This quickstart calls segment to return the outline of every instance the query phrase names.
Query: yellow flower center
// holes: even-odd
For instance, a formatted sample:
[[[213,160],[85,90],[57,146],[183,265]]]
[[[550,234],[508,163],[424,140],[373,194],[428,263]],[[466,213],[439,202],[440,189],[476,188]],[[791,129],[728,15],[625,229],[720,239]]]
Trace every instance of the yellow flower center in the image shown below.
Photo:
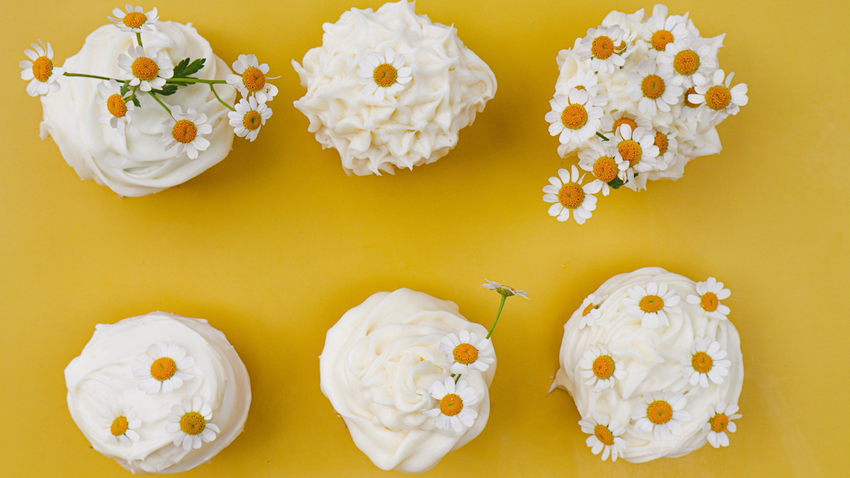
[[[126,15],[123,20],[124,25],[130,28],[134,28],[138,29],[146,22],[147,18],[143,13],[137,12],[133,12]]]
[[[597,425],[594,430],[594,434],[597,439],[605,445],[610,446],[614,444],[614,439],[613,435],[607,426],[601,425]]]
[[[642,155],[642,149],[639,143],[633,140],[624,140],[619,143],[617,147],[620,154],[623,159],[629,162],[629,166],[633,167],[640,162]]]
[[[582,85],[578,85],[574,87],[578,90],[586,90],[586,88]]]
[[[254,110],[252,110],[244,115],[243,120],[243,125],[247,130],[252,131],[256,130],[260,128],[262,122],[262,118],[260,113]]]
[[[206,426],[205,424],[205,420],[201,414],[193,411],[184,415],[180,420],[180,427],[182,431],[191,436],[197,435],[203,432]]]
[[[654,144],[659,148],[659,155],[662,155],[667,152],[669,145],[668,141],[667,136],[659,132],[656,132],[654,140]]]
[[[651,42],[652,47],[657,51],[661,51],[665,50],[667,44],[674,40],[672,33],[666,30],[658,30],[652,35]]]
[[[243,84],[250,92],[257,92],[263,89],[265,85],[265,77],[262,71],[255,67],[249,67],[243,72],[242,77]]]
[[[188,120],[180,120],[175,123],[172,130],[172,135],[175,140],[181,143],[186,144],[191,142],[197,137],[197,128],[195,124]]]
[[[676,54],[673,62],[674,70],[679,74],[685,76],[689,76],[695,73],[699,69],[700,63],[699,57],[693,50],[683,50]]]
[[[439,407],[442,414],[448,416],[454,416],[461,412],[463,408],[463,404],[462,400],[458,395],[454,394],[447,394],[441,399]]]
[[[582,127],[587,123],[588,115],[586,110],[583,105],[575,104],[571,104],[564,109],[561,117],[562,123],[566,128],[574,130],[580,129]]]
[[[117,93],[110,96],[107,100],[107,108],[110,114],[116,117],[123,117],[127,112],[127,108],[126,103],[119,93],[118,95]]]
[[[726,431],[729,423],[729,418],[723,413],[719,413],[709,419],[709,423],[712,431],[718,433]]]
[[[111,423],[110,431],[113,436],[118,436],[123,435],[127,431],[129,427],[127,419],[123,416],[119,416]]]
[[[392,65],[384,63],[375,68],[373,72],[373,79],[376,84],[381,87],[389,87],[396,83],[398,72]]]
[[[668,422],[672,419],[673,411],[671,406],[665,401],[661,400],[657,400],[649,404],[647,408],[647,417],[654,425],[662,425]]]
[[[53,64],[51,60],[44,56],[43,56],[36,59],[33,63],[32,69],[35,79],[41,82],[46,82],[50,77],[52,73],[53,68]]]
[[[716,310],[719,304],[717,296],[712,292],[707,292],[702,295],[700,302],[701,307],[708,312],[712,312]]]
[[[583,310],[582,315],[583,316],[585,316],[589,314],[595,307],[593,303],[591,303]]]
[[[595,177],[607,183],[616,178],[619,170],[613,158],[606,156],[601,156],[595,161],[593,168],[593,173]]]
[[[585,194],[581,187],[576,183],[571,182],[564,185],[559,192],[559,202],[565,207],[569,209],[576,209],[583,203]]]
[[[696,352],[692,357],[692,366],[694,370],[700,373],[707,373],[711,370],[713,365],[713,361],[711,357],[705,352]]]
[[[598,36],[592,41],[591,51],[594,57],[598,58],[603,60],[609,58],[614,52],[614,46],[613,42],[609,37],[605,36]]]
[[[686,90],[686,91],[684,95],[684,102],[686,107],[692,108],[696,108],[700,105],[699,104],[693,103],[688,100],[689,95],[693,94],[697,94],[696,93],[695,87],[691,87]]]
[[[592,365],[592,369],[594,374],[600,379],[607,379],[612,376],[615,370],[615,365],[613,359],[609,356],[605,355],[601,355],[595,359]]]
[[[665,84],[662,78],[653,74],[647,76],[642,80],[641,87],[644,96],[651,99],[656,99],[662,96],[665,90]]]
[[[637,126],[636,122],[632,119],[627,117],[623,117],[618,119],[614,122],[612,131],[616,133],[619,127],[625,124],[630,126],[632,133],[636,130]]]
[[[655,313],[664,307],[664,302],[662,298],[656,295],[647,295],[641,299],[639,303],[639,307],[643,312],[648,313]]]
[[[174,361],[167,357],[161,357],[153,362],[151,366],[151,373],[152,377],[159,381],[163,381],[172,377],[175,373],[177,369]]]
[[[138,57],[132,64],[131,68],[133,75],[141,80],[148,81],[154,80],[157,76],[159,72],[158,66],[154,60],[146,57]]]
[[[478,358],[478,349],[472,345],[467,343],[463,343],[454,348],[453,354],[455,361],[461,364],[468,365],[475,362]]]
[[[708,107],[714,110],[723,110],[731,103],[731,92],[724,86],[719,85],[709,88],[705,95],[705,101]]]

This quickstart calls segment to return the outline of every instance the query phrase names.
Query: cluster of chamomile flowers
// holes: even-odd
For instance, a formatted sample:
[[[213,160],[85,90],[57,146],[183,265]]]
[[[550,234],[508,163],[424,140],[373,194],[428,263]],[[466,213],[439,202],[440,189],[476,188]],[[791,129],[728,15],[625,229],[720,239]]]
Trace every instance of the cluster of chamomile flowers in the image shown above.
[[[156,7],[146,13],[142,7],[127,4],[124,11],[116,7],[108,19],[120,31],[136,35],[136,42],[115,59],[122,73],[116,78],[72,72],[54,65],[52,46],[41,41],[23,52],[30,59],[20,62],[21,78],[29,81],[26,90],[33,97],[60,91],[61,85],[57,80],[60,76],[89,78],[102,81],[97,86],[97,102],[103,106],[103,114],[98,117],[99,123],[108,124],[122,136],[131,125],[134,109],[142,107],[139,98],[145,95],[151,97],[169,114],[164,122],[160,143],[167,150],[177,146],[177,154],[185,154],[191,159],[197,159],[199,152],[209,149],[210,141],[204,137],[213,131],[206,115],[190,107],[184,112],[180,105],[169,105],[167,97],[174,94],[178,88],[199,84],[206,84],[219,102],[230,110],[228,114],[229,123],[236,135],[254,142],[261,128],[272,115],[272,110],[265,104],[272,100],[279,90],[267,81],[268,65],[259,63],[255,55],[240,55],[232,66],[236,74],[227,75],[226,80],[205,80],[191,76],[204,67],[205,59],[184,59],[175,66],[165,51],[154,48],[144,48],[141,34],[154,32],[153,27],[159,19]],[[241,92],[242,98],[233,106],[222,100],[213,87],[218,84],[229,84]]]
[[[643,433],[652,434],[658,441],[683,434],[682,423],[691,420],[691,414],[685,408],[688,398],[683,394],[666,390],[644,394],[630,415],[634,428]],[[649,281],[646,285],[631,287],[621,301],[626,313],[633,318],[641,320],[641,327],[652,329],[670,325],[669,316],[681,315],[680,303],[681,297],[663,283]],[[732,365],[720,343],[709,337],[698,337],[692,343],[689,356],[680,359],[683,369],[683,376],[691,387],[707,389],[713,384],[722,384]],[[614,388],[616,381],[625,379],[627,375],[623,362],[603,344],[588,346],[579,362],[580,376],[596,393]],[[590,417],[583,417],[578,423],[583,433],[589,434],[586,443],[593,454],[602,454],[603,461],[610,457],[614,461],[625,452],[626,444],[622,436],[626,430],[618,420],[603,413],[593,412]],[[724,401],[718,401],[710,406],[701,431],[708,432],[707,440],[715,449],[730,444],[727,432],[736,432],[735,419],[741,418],[737,404],[728,404]],[[708,320],[728,321],[729,307],[720,302],[732,294],[712,276],[705,281],[696,283],[697,295],[688,295],[685,300],[690,304],[699,305]],[[599,307],[607,298],[591,294],[582,302],[579,328],[599,326],[596,322],[601,316]]]
[[[718,55],[724,35],[713,38],[703,38],[687,15],[668,15],[666,6],[656,4],[651,15],[646,15],[642,9],[632,14],[613,11],[603,21],[601,26],[589,29],[585,37],[577,39],[573,48],[561,51],[558,60],[561,72],[546,120],[551,135],[559,138],[558,154],[563,158],[577,151],[578,166],[560,170],[543,189],[543,200],[551,204],[548,213],[562,223],[572,215],[578,224],[583,224],[596,208],[596,194],[609,195],[610,190],[625,186],[636,191],[646,188],[646,179],[679,178],[685,165],[692,157],[719,152],[720,146],[715,127],[729,115],[735,115],[748,101],[746,84],[732,85],[733,73],[726,74],[719,66]],[[583,182],[588,172],[594,178],[589,182]]]

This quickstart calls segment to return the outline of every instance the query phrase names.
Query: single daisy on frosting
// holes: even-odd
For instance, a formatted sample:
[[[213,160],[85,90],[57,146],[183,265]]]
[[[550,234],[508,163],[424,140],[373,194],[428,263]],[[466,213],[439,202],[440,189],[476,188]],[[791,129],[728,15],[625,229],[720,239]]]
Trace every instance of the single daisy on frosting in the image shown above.
[[[581,41],[579,46],[576,50],[582,61],[591,60],[590,66],[593,71],[604,74],[610,74],[625,64],[625,59],[620,55],[627,49],[623,38],[625,33],[623,29],[618,26],[589,28],[587,34]]]
[[[140,441],[140,436],[136,430],[141,426],[141,421],[135,418],[135,413],[131,410],[125,412],[113,404],[111,408],[114,418],[109,427],[107,433],[108,438],[112,440],[114,443],[123,445],[128,447],[132,445],[131,441],[136,442]]]
[[[629,163],[621,159],[617,160],[617,148],[609,142],[605,142],[593,140],[589,143],[589,147],[579,151],[578,156],[580,160],[579,165],[583,170],[591,172],[595,179],[590,184],[597,192],[601,189],[603,196],[608,196],[610,192],[609,183],[615,179],[622,173],[628,169]]]
[[[691,348],[692,355],[690,361],[683,360],[684,369],[683,372],[684,377],[689,379],[690,385],[698,385],[706,389],[709,385],[709,379],[716,384],[720,384],[724,381],[723,377],[729,374],[729,367],[731,367],[731,361],[723,359],[727,358],[727,352],[723,350],[718,342],[709,337],[695,339]]]
[[[486,371],[491,363],[496,359],[492,358],[493,352],[493,348],[490,340],[485,338],[480,341],[475,333],[471,333],[465,330],[461,330],[459,336],[451,332],[441,340],[440,349],[452,360],[450,369],[453,374],[458,374],[465,375],[469,374],[469,370],[475,370],[481,372]]]
[[[393,98],[397,93],[401,92],[412,79],[412,68],[405,65],[405,57],[400,54],[396,54],[392,48],[387,48],[384,55],[374,52],[368,54],[359,62],[357,71],[358,83],[365,85],[362,91],[364,95],[372,96],[380,102],[387,98]]]
[[[31,43],[32,49],[24,49],[24,53],[31,61],[24,60],[19,63],[19,67],[22,69],[20,77],[24,80],[29,80],[26,90],[29,95],[33,97],[58,92],[62,86],[56,80],[65,73],[65,68],[55,66],[52,60],[54,53],[51,45],[49,42],[45,45],[40,39],[39,44]]]
[[[718,117],[724,120],[727,116],[737,114],[741,106],[745,106],[748,102],[747,92],[748,88],[746,84],[742,83],[730,88],[734,73],[725,76],[724,70],[718,68],[710,80],[695,79],[695,93],[690,95],[688,101],[698,105],[705,104],[711,118]]]
[[[720,301],[730,297],[731,293],[729,289],[725,289],[723,283],[718,281],[713,277],[709,277],[705,282],[696,282],[696,289],[699,296],[692,295],[688,295],[686,299],[689,304],[699,304],[706,314],[709,317],[721,320],[726,320],[731,308],[720,303]]]
[[[638,107],[640,111],[654,117],[658,111],[670,112],[671,106],[677,104],[684,90],[671,82],[671,76],[660,71],[652,58],[639,63],[636,72],[629,73],[627,77],[629,82],[626,86],[626,91],[632,101],[638,102]]]
[[[433,398],[439,401],[437,407],[424,412],[425,416],[436,417],[436,424],[437,428],[448,431],[452,430],[457,433],[463,432],[464,427],[471,427],[477,417],[477,412],[467,406],[477,403],[478,398],[473,388],[467,386],[466,382],[462,380],[455,384],[453,377],[446,377],[444,381],[436,380],[427,390]]]
[[[681,423],[690,420],[690,413],[684,410],[687,400],[682,395],[673,393],[669,391],[645,393],[640,404],[632,411],[631,418],[636,421],[635,427],[642,432],[647,434],[652,433],[657,440],[667,440],[672,434],[677,436],[683,433]]]
[[[732,433],[736,432],[736,425],[733,420],[741,418],[742,414],[737,414],[739,407],[734,404],[727,406],[723,400],[710,407],[710,416],[707,423],[703,427],[703,431],[708,431],[707,439],[712,446],[716,448],[729,446],[729,439],[726,432]]]
[[[622,456],[625,450],[626,445],[624,439],[619,437],[625,432],[625,428],[619,426],[619,422],[615,419],[610,418],[607,414],[602,413],[592,412],[592,418],[582,419],[578,422],[583,433],[591,434],[586,441],[587,446],[591,448],[591,452],[595,455],[602,453],[601,457],[604,462],[610,454],[612,462],[617,460],[618,456]]]
[[[614,158],[617,163],[624,161],[629,165],[625,171],[620,171],[619,176],[622,181],[628,185],[639,185],[634,188],[639,189],[641,184],[645,184],[646,175],[638,181],[635,177],[635,173],[643,173],[656,168],[656,159],[659,153],[659,149],[655,144],[655,137],[651,130],[645,130],[639,126],[636,130],[632,130],[630,124],[621,124],[611,141],[616,145],[617,152]]]
[[[173,76],[173,63],[167,54],[162,50],[151,48],[147,50],[138,45],[132,44],[128,47],[127,54],[118,55],[118,66],[124,71],[118,79],[125,80],[130,80],[129,86],[138,86],[141,91],[146,92],[161,89],[165,86],[167,80]]]
[[[107,123],[113,128],[117,129],[118,133],[123,136],[127,127],[130,122],[129,112],[134,110],[135,105],[121,94],[121,85],[113,79],[110,79],[108,83],[98,83],[97,88],[99,95],[96,99],[97,103],[102,104],[106,104],[107,113],[99,116],[98,121],[103,124]]]
[[[108,20],[112,22],[118,29],[127,32],[136,33],[149,32],[154,31],[150,28],[158,19],[158,15],[156,7],[144,14],[142,6],[136,6],[135,9],[129,4],[125,4],[126,13],[119,8],[115,8],[112,12],[114,16],[108,16]]]
[[[584,299],[580,308],[583,311],[579,325],[579,330],[587,326],[591,326],[595,325],[595,321],[601,317],[601,312],[598,310],[601,304],[608,296],[602,296],[602,297],[592,294]]]
[[[711,75],[718,64],[717,59],[717,52],[705,43],[697,48],[694,39],[690,36],[689,38],[668,43],[663,52],[659,52],[656,58],[658,65],[658,71],[671,77],[671,82],[676,85],[691,86],[698,82],[703,82]]]
[[[233,70],[238,74],[230,74],[226,76],[226,82],[239,90],[243,97],[248,97],[251,93],[255,96],[258,103],[265,103],[272,100],[277,95],[278,90],[274,85],[267,83],[267,79],[273,79],[277,77],[266,77],[269,71],[269,67],[267,63],[259,64],[257,57],[252,54],[246,55],[240,54],[237,60],[232,64]]]
[[[229,123],[234,129],[235,134],[239,137],[244,137],[253,143],[259,133],[261,127],[265,124],[266,120],[272,116],[272,110],[264,103],[258,103],[255,97],[252,96],[247,99],[243,98],[235,106],[236,112],[228,112]]]
[[[627,376],[623,362],[615,359],[605,345],[600,344],[598,345],[591,345],[583,354],[579,364],[582,370],[580,373],[581,378],[589,379],[584,383],[589,386],[593,384],[595,391],[602,391],[613,387],[615,383],[615,379],[622,380]]]
[[[490,281],[485,278],[486,283],[481,286],[489,290],[494,290],[505,297],[515,296],[514,295],[522,297],[529,300],[527,291],[520,290],[516,290],[508,286],[502,285],[494,281]]]
[[[544,195],[542,200],[553,205],[547,210],[549,215],[557,218],[560,223],[569,220],[571,210],[576,223],[582,224],[592,216],[592,212],[596,207],[597,198],[592,194],[599,191],[598,187],[590,183],[581,186],[585,175],[580,176],[577,167],[572,165],[572,176],[569,171],[563,168],[558,170],[558,177],[549,177],[549,183],[543,189]]]
[[[151,396],[161,391],[166,394],[181,387],[185,381],[194,377],[184,371],[194,365],[194,358],[187,355],[186,350],[172,342],[170,345],[159,343],[149,346],[145,354],[136,355],[137,364],[133,368],[133,372],[136,379],[141,381],[138,385],[139,389]]]
[[[654,6],[652,14],[646,22],[642,33],[642,37],[649,45],[648,55],[653,58],[658,54],[656,53],[665,51],[667,45],[677,40],[685,40],[692,35],[696,36],[696,33],[689,31],[688,26],[687,15],[674,15],[668,16],[668,8],[664,5],[659,4]]]
[[[209,421],[212,417],[212,410],[210,405],[203,402],[200,397],[195,397],[191,400],[183,399],[179,405],[174,405],[166,417],[170,423],[166,427],[166,432],[175,434],[173,441],[174,446],[182,446],[183,450],[197,449],[201,448],[203,442],[210,442],[216,440],[216,433],[221,433],[219,427]]]
[[[208,149],[210,142],[202,136],[212,132],[212,127],[208,122],[207,116],[190,107],[186,113],[182,113],[182,108],[178,105],[171,108],[172,115],[162,123],[165,127],[159,143],[167,150],[177,145],[177,154],[186,153],[190,159],[196,159],[200,152]]]
[[[550,101],[551,111],[545,114],[545,120],[550,123],[549,130],[550,135],[559,137],[559,142],[565,146],[562,151],[559,147],[559,152],[563,157],[569,152],[578,148],[579,144],[594,136],[599,130],[603,113],[601,106],[606,102],[604,98],[597,96],[591,96],[587,91],[571,88],[567,95],[557,95]]]
[[[641,319],[641,326],[653,329],[662,326],[670,326],[668,315],[681,315],[681,310],[679,306],[680,298],[674,290],[669,290],[666,283],[657,284],[650,280],[645,289],[639,285],[628,289],[627,294],[622,300],[627,312],[633,317]]]

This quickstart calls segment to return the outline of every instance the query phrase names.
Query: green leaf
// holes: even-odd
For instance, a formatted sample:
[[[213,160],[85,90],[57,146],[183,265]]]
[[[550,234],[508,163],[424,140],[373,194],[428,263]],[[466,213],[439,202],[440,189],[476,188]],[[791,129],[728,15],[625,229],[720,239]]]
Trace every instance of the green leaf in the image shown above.
[[[135,106],[139,108],[141,107],[139,99],[137,97],[133,97],[132,101]]]
[[[129,90],[130,89],[129,82],[131,80],[127,80],[122,83],[122,85],[120,91],[120,93],[122,97],[123,98]]]
[[[168,96],[172,95],[177,92],[178,86],[175,84],[167,84],[161,89],[157,90],[153,90],[154,93],[163,96]]]
[[[624,185],[624,183],[620,178],[616,178],[609,182],[608,181],[608,185],[615,190],[620,188],[620,187]]]
[[[205,62],[205,58],[198,59],[190,63],[190,58],[185,58],[178,63],[174,68],[173,74],[173,78],[184,78],[189,77],[201,70],[204,66]]]

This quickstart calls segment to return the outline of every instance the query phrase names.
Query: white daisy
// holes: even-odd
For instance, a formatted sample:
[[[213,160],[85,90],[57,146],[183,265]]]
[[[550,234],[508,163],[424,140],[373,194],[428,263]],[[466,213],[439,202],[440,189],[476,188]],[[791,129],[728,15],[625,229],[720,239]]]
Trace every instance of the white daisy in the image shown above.
[[[210,142],[202,136],[212,132],[212,127],[208,122],[207,116],[190,107],[186,113],[182,113],[182,108],[178,105],[171,107],[172,115],[162,123],[165,127],[159,142],[168,150],[177,145],[177,155],[183,154],[184,150],[190,159],[196,159],[200,152],[208,149]]]
[[[572,88],[585,91],[592,97],[596,97],[598,94],[598,75],[593,71],[588,71],[583,73],[579,71],[567,80],[565,85],[565,89],[568,93]]]
[[[637,68],[637,72],[631,72],[627,75],[629,83],[625,86],[631,100],[637,102],[639,110],[654,117],[658,111],[670,112],[670,106],[678,103],[683,93],[683,88],[672,83],[671,75],[663,73],[657,68],[656,63],[652,58],[640,63]]]
[[[437,407],[424,412],[425,416],[436,417],[436,424],[437,428],[448,431],[452,430],[457,433],[463,432],[465,428],[471,427],[477,417],[477,412],[467,406],[477,403],[478,398],[473,388],[467,386],[466,382],[462,380],[455,384],[453,377],[446,377],[444,381],[437,380],[427,389],[431,396],[439,402]]]
[[[125,412],[114,405],[111,408],[114,418],[106,432],[107,437],[116,444],[120,444],[128,447],[132,445],[131,441],[136,442],[140,441],[140,436],[136,430],[141,426],[141,421],[135,418],[135,413],[131,410]]]
[[[380,102],[387,98],[393,98],[406,87],[412,79],[412,68],[405,65],[405,57],[400,54],[396,54],[392,48],[387,48],[384,55],[374,52],[367,54],[359,63],[357,72],[359,84],[365,85],[362,91],[364,95],[372,96]]]
[[[623,29],[618,26],[589,28],[587,34],[581,41],[576,51],[582,61],[590,59],[590,68],[597,73],[609,74],[625,64],[625,60],[621,55],[625,50],[626,46],[623,38],[625,33]]]
[[[580,178],[578,168],[573,164],[571,176],[569,171],[563,168],[558,170],[558,177],[549,177],[549,183],[543,189],[544,194],[543,200],[548,203],[552,203],[548,210],[549,215],[557,218],[560,223],[569,220],[571,209],[575,220],[578,224],[582,224],[592,216],[592,212],[596,207],[597,198],[592,194],[600,190],[591,183],[581,185],[584,179],[584,174]]]
[[[689,304],[699,304],[701,308],[705,311],[707,316],[713,318],[721,320],[726,320],[731,308],[720,303],[720,301],[730,297],[731,293],[729,289],[725,289],[723,283],[717,281],[714,277],[710,277],[704,282],[696,282],[696,289],[699,296],[692,295],[688,295],[686,299]]]
[[[494,281],[490,281],[485,278],[486,283],[481,286],[489,290],[494,290],[504,296],[509,297],[514,295],[522,297],[529,300],[527,291],[521,290],[516,290],[508,286],[502,285]]]
[[[602,460],[606,461],[610,453],[612,462],[617,460],[618,456],[622,456],[625,450],[626,445],[624,439],[619,437],[625,432],[625,428],[619,426],[619,422],[615,419],[611,419],[607,414],[602,413],[592,412],[592,418],[578,420],[583,433],[591,434],[586,441],[587,446],[591,448],[591,452],[595,455],[602,453]]]
[[[183,450],[197,449],[201,448],[203,442],[210,442],[216,440],[216,434],[222,431],[214,424],[209,422],[212,418],[212,410],[209,404],[204,403],[200,397],[195,397],[191,400],[183,399],[180,405],[174,405],[166,418],[171,422],[166,427],[166,432],[176,434],[173,440],[175,446],[182,446]]]
[[[639,126],[636,130],[632,130],[630,124],[621,124],[611,141],[616,145],[617,151],[614,159],[618,164],[622,161],[627,162],[628,168],[620,172],[619,177],[629,187],[636,189],[643,189],[646,181],[646,175],[639,179],[635,177],[635,173],[643,173],[656,168],[656,159],[660,150],[655,144],[655,138],[651,130],[645,130]]]
[[[649,45],[648,55],[653,59],[658,52],[665,51],[666,45],[677,40],[685,40],[692,35],[696,36],[696,33],[689,31],[688,26],[687,15],[672,15],[668,17],[668,8],[664,5],[659,4],[654,6],[652,14],[647,20],[642,33],[642,37]]]
[[[634,114],[627,111],[615,111],[603,115],[601,123],[601,131],[612,135],[624,124],[628,124],[633,132],[638,128],[648,131],[653,129],[651,121],[645,117]]]
[[[587,326],[591,326],[595,325],[595,321],[601,317],[601,312],[598,310],[601,304],[608,296],[597,296],[593,294],[584,299],[580,308],[582,311],[582,316],[578,327],[581,329]]]
[[[586,380],[585,384],[589,386],[594,386],[595,391],[602,391],[613,387],[616,380],[621,380],[625,378],[627,374],[624,368],[624,363],[616,359],[605,345],[600,344],[598,345],[591,345],[583,354],[579,364],[581,368],[580,376]]]
[[[266,77],[269,71],[269,67],[267,63],[259,64],[257,57],[253,54],[246,55],[240,54],[237,60],[232,64],[233,70],[238,74],[230,74],[226,76],[226,82],[239,90],[243,97],[247,97],[252,93],[256,98],[259,103],[265,103],[272,100],[278,93],[278,89],[273,85],[267,82],[268,79],[274,79],[278,77]]]
[[[571,88],[567,96],[557,94],[550,101],[551,111],[545,114],[545,120],[550,123],[549,130],[550,135],[559,137],[559,142],[566,147],[558,152],[563,156],[577,148],[579,144],[591,138],[599,131],[603,110],[600,106],[605,104],[604,97],[592,97],[587,91]]]
[[[450,370],[454,374],[468,375],[470,369],[481,372],[485,371],[489,368],[489,364],[493,363],[495,359],[491,357],[493,354],[493,348],[490,340],[485,338],[480,341],[475,333],[471,333],[465,330],[461,330],[459,336],[451,332],[441,340],[440,348],[451,360]]]
[[[239,137],[244,137],[253,142],[259,133],[261,127],[265,124],[266,120],[272,116],[272,110],[264,103],[258,103],[255,97],[251,96],[247,101],[243,97],[235,106],[236,112],[228,112],[229,122],[230,126],[234,127],[235,134]]]
[[[695,79],[695,94],[689,95],[688,100],[697,105],[705,104],[710,119],[717,117],[722,120],[728,116],[737,114],[742,106],[748,104],[747,85],[742,83],[730,88],[734,73],[730,73],[724,80],[724,70],[718,68],[709,82]]]
[[[593,140],[589,142],[589,147],[579,151],[578,156],[580,160],[579,165],[583,170],[591,172],[595,178],[590,184],[595,191],[594,192],[602,191],[603,196],[608,196],[610,192],[609,183],[614,180],[628,169],[629,163],[621,159],[617,161],[617,148],[610,142],[605,142]]]
[[[682,395],[673,393],[669,391],[644,393],[641,403],[632,411],[631,418],[636,420],[635,427],[642,432],[647,434],[652,433],[657,440],[667,440],[671,434],[677,436],[683,433],[681,423],[690,420],[690,413],[684,410],[687,400]]]
[[[694,123],[699,119],[698,114],[701,109],[699,108],[700,104],[693,103],[689,100],[689,96],[696,95],[696,90],[693,85],[684,91],[682,102],[682,108],[678,118],[685,122],[693,124],[692,129],[696,129]]]
[[[656,159],[656,169],[662,171],[666,170],[668,166],[678,161],[680,153],[678,149],[678,142],[676,138],[679,133],[674,129],[665,133],[658,130],[653,131],[654,137],[654,144],[659,150],[659,154]]]
[[[724,381],[723,377],[729,374],[730,360],[724,360],[727,355],[727,351],[723,350],[718,342],[709,337],[695,339],[691,348],[692,355],[690,361],[684,360],[682,362],[684,366],[683,373],[683,377],[688,378],[691,385],[699,385],[706,389],[709,385],[709,379],[716,384],[720,384]]]
[[[710,408],[711,416],[703,427],[703,431],[708,431],[707,439],[712,446],[716,448],[723,446],[729,446],[729,439],[725,432],[736,433],[736,425],[733,420],[741,418],[742,414],[737,414],[739,407],[734,404],[727,406],[723,400]]]
[[[32,43],[32,49],[27,49],[23,52],[31,61],[24,60],[19,63],[19,66],[22,70],[20,75],[22,80],[29,80],[26,90],[29,95],[33,97],[58,92],[62,86],[56,80],[65,73],[65,67],[56,67],[52,61],[54,53],[50,42],[45,46],[41,39],[38,44]]]
[[[98,83],[97,88],[99,95],[96,99],[97,103],[102,104],[106,104],[107,113],[99,116],[98,121],[103,124],[109,123],[112,128],[117,129],[119,134],[123,136],[131,118],[128,113],[134,110],[135,106],[133,102],[124,97],[121,93],[121,85],[113,79],[110,79],[108,83]]]
[[[142,6],[136,6],[135,9],[129,4],[125,4],[126,13],[119,8],[115,8],[112,13],[114,16],[108,16],[108,20],[110,21],[120,30],[133,33],[152,32],[151,26],[159,19],[156,7],[144,14]]]
[[[165,86],[167,80],[173,76],[173,63],[165,51],[152,48],[146,50],[138,45],[132,44],[128,47],[127,54],[118,55],[118,65],[123,71],[119,79],[124,80],[130,80],[129,86],[135,86],[139,85],[139,89],[144,92],[161,89]]]
[[[688,39],[678,40],[667,44],[664,52],[659,52],[656,58],[659,72],[671,77],[671,82],[676,85],[683,85],[687,88],[698,82],[702,82],[711,75],[717,67],[717,51],[707,44],[703,44],[697,48],[695,40],[690,37]]]
[[[627,312],[633,317],[641,319],[641,326],[653,329],[662,326],[670,326],[668,315],[681,315],[681,310],[679,306],[680,298],[674,290],[668,290],[666,283],[657,284],[651,280],[645,288],[638,286],[628,289],[627,294],[622,300]]]
[[[133,368],[133,372],[136,379],[141,381],[138,385],[139,389],[151,396],[161,391],[166,394],[180,388],[186,380],[194,377],[184,371],[194,365],[194,358],[186,355],[186,350],[172,342],[170,345],[159,343],[149,346],[145,354],[141,354],[136,357],[137,364]]]

